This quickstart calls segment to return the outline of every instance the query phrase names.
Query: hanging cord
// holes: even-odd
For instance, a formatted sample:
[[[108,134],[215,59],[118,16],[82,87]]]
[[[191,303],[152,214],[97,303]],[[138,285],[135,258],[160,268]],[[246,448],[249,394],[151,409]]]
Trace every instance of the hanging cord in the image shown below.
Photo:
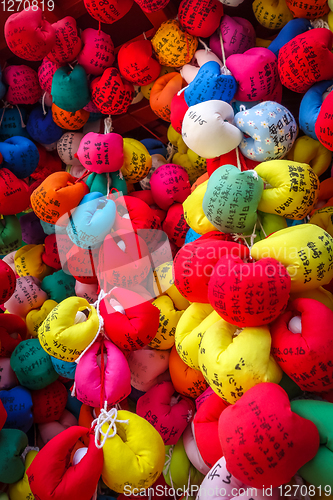
[[[47,112],[45,108],[45,102],[46,92],[44,92],[42,99],[42,104],[41,102],[42,106],[43,113],[44,117],[47,113]]]
[[[237,145],[236,150],[236,154],[237,164],[237,168],[241,171],[242,171],[242,167],[241,165],[239,152],[239,148]]]
[[[153,132],[147,127],[138,119],[133,115],[131,113],[127,113],[128,115],[142,127],[147,131],[159,141],[166,145],[167,143],[164,141]]]
[[[199,37],[199,41],[203,46],[204,48],[206,53],[209,52],[211,52],[211,50],[204,41],[200,38]]]
[[[172,159],[175,153],[176,154],[178,150],[170,141],[167,146],[167,151],[168,155],[166,159],[167,163],[169,163]]]
[[[100,409],[104,408],[103,407],[105,394],[105,366],[104,359],[104,339],[102,336],[101,347],[101,382],[100,401]]]
[[[187,64],[191,61],[192,57],[190,53],[190,47],[189,42],[188,35],[186,31],[184,31],[184,33],[186,41],[187,51],[187,55],[185,60],[185,64]]]
[[[109,196],[111,187],[111,180],[109,172],[107,172],[107,197]]]
[[[86,170],[80,177],[75,180],[74,184],[75,184],[81,181],[85,178],[91,174],[91,172],[87,170]]]
[[[261,229],[263,233],[265,238],[267,238],[267,235],[265,231],[259,216],[258,215],[257,222],[259,222],[260,229]]]
[[[103,289],[101,290],[97,299],[93,304],[89,304],[95,307],[98,317],[99,322],[99,326],[96,334],[94,338],[90,343],[82,352],[78,358],[74,361],[78,365],[81,359],[84,355],[96,341],[98,338],[100,334],[104,335],[104,320],[100,313],[100,305],[101,301],[111,293],[115,287],[114,287],[107,293],[105,293]],[[76,387],[75,380],[72,389],[71,394],[72,395],[70,396],[75,397],[76,391]],[[104,363],[104,358],[103,361]]]
[[[143,36],[146,41],[147,39],[147,37],[145,32],[143,32]]]
[[[104,406],[101,410],[99,416],[93,421],[91,426],[94,430],[95,436],[95,444],[98,449],[102,449],[108,438],[113,438],[117,434],[117,430],[116,423],[121,423],[128,424],[130,420],[118,420],[118,410],[115,408],[113,408],[109,411],[107,411],[107,402],[105,402]],[[102,430],[102,427],[108,422],[109,426],[105,434]],[[102,435],[103,439],[101,440]]]
[[[0,127],[1,127],[4,116],[6,109],[10,107],[10,105],[7,101],[6,103],[5,101],[4,106],[2,109],[3,110],[0,120]]]
[[[222,75],[232,75],[232,74],[226,66],[226,60],[224,48],[224,44],[221,29],[219,32],[220,46],[221,44],[222,59],[223,65],[220,71]]]
[[[221,48],[222,56],[222,60],[224,67],[226,62],[224,47],[224,44],[221,30],[219,30],[219,36]]]
[[[110,114],[108,117],[104,119],[104,134],[106,134],[110,133],[114,130],[112,126],[112,118]]]
[[[245,244],[249,250],[251,250],[254,243],[254,240],[257,236],[256,232],[257,224],[257,220],[252,231],[253,232],[249,235],[245,235],[240,233],[234,233],[232,234],[232,238],[236,241],[237,239],[241,239]],[[250,239],[250,246],[247,240],[249,237]]]

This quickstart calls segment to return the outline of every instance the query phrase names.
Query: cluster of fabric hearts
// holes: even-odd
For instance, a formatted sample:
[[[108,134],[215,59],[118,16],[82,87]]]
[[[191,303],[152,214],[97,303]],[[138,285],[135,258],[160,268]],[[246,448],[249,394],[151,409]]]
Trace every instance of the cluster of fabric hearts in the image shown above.
[[[199,490],[197,500],[253,498],[279,500],[282,486],[288,483],[320,487],[327,497],[332,484],[333,347],[331,323],[333,312],[333,184],[330,170],[333,146],[330,124],[333,114],[332,16],[327,2],[290,0],[272,5],[269,0],[254,0],[252,7],[255,18],[265,28],[276,30],[269,40],[259,39],[250,20],[231,15],[239,0],[181,0],[177,18],[165,21],[151,38],[124,43],[116,54],[111,36],[99,29],[80,30],[71,16],[50,25],[39,8],[11,15],[5,25],[5,39],[10,50],[28,64],[6,66],[0,79],[0,97],[6,100],[0,112],[0,303],[4,312],[0,318],[0,500],[49,500],[134,499],[140,490],[148,500],[162,495],[167,500]],[[125,113],[139,99],[148,99],[154,114],[168,124],[169,148],[157,140],[124,138],[112,130],[110,116]],[[133,0],[84,1],[91,18],[110,25],[134,11]],[[283,88],[302,95],[298,116],[282,103]],[[144,12],[153,13],[167,6],[169,0],[134,0]],[[28,65],[29,61],[41,61],[37,72]]]

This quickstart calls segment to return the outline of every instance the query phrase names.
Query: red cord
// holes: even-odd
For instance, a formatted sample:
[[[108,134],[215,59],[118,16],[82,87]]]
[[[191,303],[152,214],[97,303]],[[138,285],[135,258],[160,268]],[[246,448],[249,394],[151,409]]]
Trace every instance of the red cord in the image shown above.
[[[143,258],[142,257],[140,246],[138,236],[136,231],[134,229],[134,232],[137,244],[139,259]]]
[[[100,403],[100,408],[101,410],[104,406],[105,383],[105,375],[104,356],[104,340],[102,337],[101,344],[101,384]]]
[[[134,116],[129,113],[127,114],[142,127],[152,135],[159,141],[166,145],[167,143],[164,141],[153,132],[147,127],[138,119]]]
[[[90,175],[91,172],[86,170],[82,176],[80,178],[76,179],[77,180],[73,183],[75,184],[81,181],[86,177],[89,175]]]

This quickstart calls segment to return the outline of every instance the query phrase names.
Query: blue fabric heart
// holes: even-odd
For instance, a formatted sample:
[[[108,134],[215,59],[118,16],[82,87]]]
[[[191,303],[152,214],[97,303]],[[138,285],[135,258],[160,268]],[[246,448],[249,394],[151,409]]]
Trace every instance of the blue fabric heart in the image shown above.
[[[326,89],[332,85],[333,85],[333,80],[328,81],[326,80],[315,84],[307,91],[302,99],[300,106],[299,113],[299,122],[301,130],[308,136],[318,141],[315,131],[315,124],[317,120],[323,101],[322,96]]]
[[[234,122],[237,127],[245,134],[250,137],[245,136],[240,144],[240,149],[243,155],[249,159],[261,162],[268,160],[279,159],[286,155],[291,148],[296,138],[297,132],[297,127],[296,120],[287,108],[273,101],[266,101],[247,110],[236,113]]]
[[[33,419],[32,408],[33,404],[31,394],[29,390],[21,386],[17,386],[9,390],[4,390],[0,391],[0,398],[7,413],[7,419],[4,425],[4,429],[18,429],[26,433],[33,426]]]
[[[301,34],[310,29],[312,29],[312,26],[309,20],[304,18],[296,18],[298,19],[293,19],[286,24],[281,30],[276,37],[271,43],[268,48],[270,50],[278,57],[279,52],[280,48],[298,35]]]
[[[3,157],[3,162],[0,166],[10,170],[17,178],[22,179],[30,176],[35,170],[39,161],[39,153],[37,148],[32,141],[24,137],[15,136],[7,140],[0,144],[0,152]]]
[[[19,136],[23,137],[30,138],[25,125],[27,116],[26,110],[22,108],[15,107],[12,109],[6,108],[0,109],[0,119],[1,123],[0,128],[0,141],[2,142],[10,138],[15,136]]]
[[[67,226],[67,234],[73,243],[82,248],[99,248],[103,242],[106,235],[110,232],[115,220],[116,214],[116,207],[114,201],[108,199],[99,192],[93,192],[84,196],[80,203],[73,213]]]
[[[186,88],[184,92],[185,101],[189,107],[199,103],[211,100],[221,100],[230,103],[236,93],[237,87],[237,83],[234,77],[230,75],[221,74],[221,69],[218,63],[214,61],[209,61],[200,68],[195,78]]]
[[[41,144],[51,144],[59,140],[63,134],[64,130],[54,123],[51,108],[45,116],[43,112],[42,106],[38,106],[34,108],[30,114],[27,124],[27,130],[32,139],[37,142]]]

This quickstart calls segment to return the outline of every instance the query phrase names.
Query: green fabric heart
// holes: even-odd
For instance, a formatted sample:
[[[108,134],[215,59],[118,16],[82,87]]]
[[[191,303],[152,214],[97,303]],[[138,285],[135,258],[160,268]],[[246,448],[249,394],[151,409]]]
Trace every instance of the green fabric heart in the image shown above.
[[[264,184],[262,180],[255,171],[251,170],[243,172],[240,172],[238,168],[232,165],[226,165],[215,170],[209,179],[206,192],[204,196],[202,205],[204,213],[213,226],[225,233],[239,233],[243,234],[252,233],[255,224],[257,220],[257,208],[263,192]]]
[[[333,404],[325,401],[309,400],[296,400],[291,402],[291,410],[304,418],[312,421],[316,426],[318,430],[320,438],[320,447],[315,457],[301,468],[298,472],[305,480],[314,485],[323,489],[322,494],[325,494],[325,486],[329,485],[333,489],[333,428],[332,424],[333,420]]]
[[[22,232],[20,223],[18,218],[14,215],[6,215],[0,223],[0,254],[5,255],[21,247],[22,243]]]
[[[99,174],[93,173],[87,178],[86,183],[90,190],[90,192],[101,192],[104,196],[107,195],[107,174]],[[125,180],[118,170],[109,174],[110,176],[110,189],[114,188],[118,191],[122,193],[123,195],[127,195],[127,185]],[[117,192],[112,192],[115,194]]]
[[[13,369],[21,385],[32,390],[39,390],[49,385],[57,379],[58,375],[54,369],[49,353],[48,355],[41,346],[38,339],[29,339],[20,342],[13,352],[10,361],[11,368]]]
[[[76,65],[73,70],[68,66],[64,66],[58,69],[53,75],[51,91],[52,98],[55,105],[64,110],[71,112],[75,112],[86,106],[90,100],[87,77],[86,73],[82,66]]]
[[[190,462],[185,451],[182,436],[178,441],[176,445],[169,446],[165,446],[166,455],[165,464],[163,471],[164,478],[167,484],[175,488],[187,489],[190,475],[190,485],[200,485],[204,477]]]
[[[70,274],[66,274],[63,270],[59,270],[51,275],[45,277],[42,282],[41,287],[49,296],[49,298],[59,303],[67,298],[75,295],[75,285],[76,281],[74,277]]]
[[[28,445],[28,439],[25,433],[20,430],[14,429],[2,429],[0,432],[0,482],[7,484],[12,484],[20,480],[24,475],[25,471],[25,467],[21,458],[21,454]]]

